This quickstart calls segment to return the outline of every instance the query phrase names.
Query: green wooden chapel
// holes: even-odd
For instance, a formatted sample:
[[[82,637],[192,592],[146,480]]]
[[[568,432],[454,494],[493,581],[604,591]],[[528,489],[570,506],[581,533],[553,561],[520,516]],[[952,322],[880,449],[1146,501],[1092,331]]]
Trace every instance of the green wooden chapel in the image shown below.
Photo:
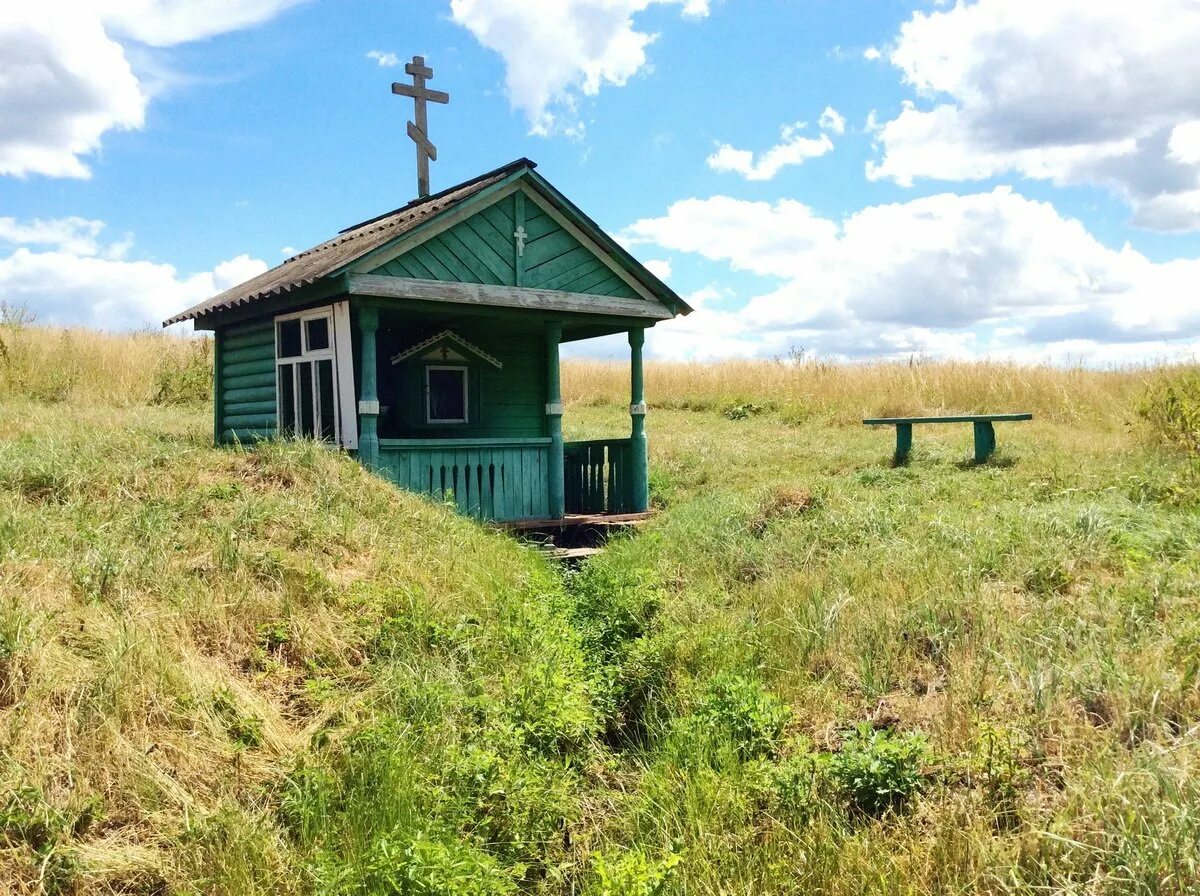
[[[165,321],[164,326],[188,320],[215,338],[215,438],[219,444],[285,436],[320,438],[355,453],[363,464],[404,488],[455,503],[462,513],[499,521],[563,519],[566,514],[640,513],[649,507],[642,353],[645,329],[692,309],[535,171],[535,163],[521,159],[343,231],[336,237]],[[630,435],[623,438],[564,443],[559,377],[560,343],[627,332],[631,364]]]

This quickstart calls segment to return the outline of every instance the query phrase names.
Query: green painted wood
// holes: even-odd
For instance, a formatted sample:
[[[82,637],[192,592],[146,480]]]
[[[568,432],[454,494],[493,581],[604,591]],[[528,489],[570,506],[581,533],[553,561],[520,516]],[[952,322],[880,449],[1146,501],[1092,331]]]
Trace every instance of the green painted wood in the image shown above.
[[[266,317],[259,320],[221,328],[215,351],[214,366],[214,431],[220,434],[219,442],[234,438],[245,441],[258,436],[261,429],[274,432],[276,409],[274,340],[274,324],[272,318]]]
[[[996,422],[1029,421],[1033,419],[1032,413],[999,413],[997,414],[984,414],[941,416],[874,418],[863,419],[863,424],[868,425],[893,425],[898,423],[919,424],[937,423]]]
[[[452,275],[449,279],[453,282],[478,282],[474,271],[458,259],[457,255],[439,236],[424,244],[422,248],[427,249]]]
[[[266,347],[274,350],[274,334],[272,330],[258,331],[235,335],[231,335],[222,327],[222,346],[229,350]]]
[[[274,363],[270,368],[256,373],[236,376],[229,375],[227,371],[222,371],[221,383],[230,390],[250,388],[268,387],[274,389],[275,379]]]
[[[896,426],[896,445],[894,457],[898,463],[902,463],[906,461],[911,451],[912,441],[912,423],[898,423]]]
[[[273,425],[260,429],[228,428],[222,431],[222,442],[227,443],[239,442],[244,443],[273,439],[277,436],[276,429]]]
[[[562,332],[561,323],[554,321],[546,324],[545,332],[546,346],[546,419],[551,442],[549,453],[547,506],[549,518],[558,519],[564,515],[565,502],[564,489],[564,473],[561,396],[559,355]]]
[[[442,439],[436,438],[426,439],[408,438],[402,439],[380,438],[380,447],[399,449],[429,449],[498,448],[502,447],[533,448],[549,446],[550,438],[501,438],[464,438]]]
[[[379,322],[379,311],[373,306],[358,307],[358,326],[360,338],[359,404],[358,413],[359,435],[358,457],[370,469],[376,469],[379,463],[378,424],[378,413],[364,410],[364,404],[378,403],[377,383],[378,367],[377,363],[376,338]]]
[[[266,360],[274,362],[275,358],[275,349],[273,343],[268,345],[251,348],[233,349],[225,349],[223,360],[225,364],[231,366],[243,363],[256,363]]]
[[[643,361],[644,329],[631,329],[628,335],[630,347],[631,377],[631,434],[630,442],[629,499],[631,512],[641,512],[649,509],[648,461],[648,442],[645,430],[645,413],[633,413],[635,407],[645,408]]]
[[[558,257],[574,249],[583,248],[573,235],[560,228],[549,232],[543,236],[532,240],[527,239],[525,258],[527,270],[531,270],[541,264]]]
[[[570,292],[583,292],[612,276],[611,271],[598,259],[593,259],[583,265],[548,282],[543,288],[554,289],[559,289]]]
[[[994,427],[992,420],[973,421],[974,439],[974,455],[976,463],[983,463],[994,453],[996,446]]]
[[[559,224],[534,205],[530,204],[527,210],[525,225],[527,233],[527,242],[536,240],[560,228]]]
[[[517,201],[523,204],[524,194],[519,192],[510,197],[506,198],[482,210],[479,214],[485,218],[501,233],[510,233],[515,229],[516,217],[515,205]]]
[[[222,439],[221,435],[223,427],[223,411],[226,392],[222,385],[224,337],[220,330],[214,329],[213,336],[213,368],[214,383],[213,436],[214,444],[220,445]]]
[[[608,265],[621,265],[606,254],[602,258],[535,203],[529,201],[522,190],[479,209],[461,221],[371,271],[378,274],[455,282],[519,286],[635,298],[640,295]],[[523,254],[518,254],[514,232],[518,223],[525,228],[526,238]],[[586,282],[578,286],[574,283],[586,277]]]
[[[452,230],[440,235],[437,239],[437,243],[447,249],[460,264],[471,272],[471,278],[462,282],[472,282],[490,284],[503,284],[502,278],[497,276],[483,261],[476,257],[472,249],[462,240],[458,234]]]
[[[274,357],[257,360],[234,363],[225,362],[223,372],[226,377],[230,377],[250,375],[261,375],[274,367]]]
[[[481,240],[502,260],[507,271],[512,271],[512,261],[511,257],[514,240],[510,230],[506,231],[498,228],[483,215],[479,214],[465,221],[462,226],[472,232]]]
[[[494,278],[496,284],[513,285],[513,271],[507,257],[508,251],[507,242],[503,248],[504,254],[496,251],[478,231],[474,224],[474,219],[469,219],[451,229],[445,236],[450,240],[458,239],[472,255],[474,260],[484,265]]]
[[[224,420],[226,427],[237,431],[244,430],[274,428],[276,424],[276,418],[273,412],[269,414],[226,414]]]
[[[564,273],[574,272],[594,258],[588,249],[578,246],[569,251],[535,267],[526,267],[526,285],[535,288],[544,288],[543,284]]]
[[[513,220],[510,225],[514,233],[519,228],[526,233],[525,241],[528,241],[528,234],[525,230],[526,210],[525,194],[519,191],[513,198]],[[514,284],[519,287],[525,285],[525,270],[526,264],[525,251],[516,245],[514,240]]]
[[[503,446],[471,444],[470,440],[452,440],[458,443],[452,446],[430,446],[417,443],[400,448],[387,445],[380,445],[379,471],[401,487],[426,495],[439,502],[453,499],[456,509],[461,513],[483,519],[507,520],[544,517],[546,512],[545,481],[536,472],[544,466],[548,449],[547,440],[528,440],[528,444],[511,443]]]
[[[273,419],[276,412],[276,403],[275,396],[273,395],[268,399],[252,401],[241,400],[227,403],[226,420],[233,414],[243,415],[252,414],[270,415]]]
[[[613,277],[611,280],[607,281],[602,285],[588,290],[588,293],[599,296],[607,296],[634,299],[641,299],[642,297],[624,281],[619,278]]]
[[[412,258],[418,261],[430,272],[434,279],[456,282],[458,278],[450,268],[439,259],[427,245],[422,245],[414,248],[405,258]]]
[[[255,387],[217,390],[223,401],[238,402],[249,402],[270,401],[274,407],[276,395],[276,388],[272,385]]]
[[[475,273],[476,283],[511,284],[511,273],[503,260],[497,260],[496,254],[464,224],[459,224],[438,237],[439,241],[447,245],[460,261]]]

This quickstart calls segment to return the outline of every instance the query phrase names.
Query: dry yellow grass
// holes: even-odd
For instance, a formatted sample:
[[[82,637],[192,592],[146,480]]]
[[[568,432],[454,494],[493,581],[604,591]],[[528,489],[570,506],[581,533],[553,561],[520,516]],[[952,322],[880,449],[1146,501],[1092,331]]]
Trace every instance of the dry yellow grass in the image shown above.
[[[647,395],[651,407],[710,410],[748,403],[771,406],[797,421],[814,415],[835,422],[853,422],[864,416],[1030,411],[1061,422],[1085,418],[1122,423],[1133,401],[1163,368],[1146,366],[1115,369],[1094,369],[994,362],[928,361],[836,364],[813,360],[730,360],[718,362],[649,362],[646,366]],[[563,392],[566,401],[588,405],[619,404],[629,400],[629,365],[606,361],[571,360],[563,365]]]
[[[132,333],[112,333],[81,328],[59,328],[4,322],[0,317],[0,398],[19,397],[41,401],[98,404],[126,407],[146,404],[154,400],[168,371],[183,370],[193,358],[208,364],[210,340],[201,338],[148,331]]]

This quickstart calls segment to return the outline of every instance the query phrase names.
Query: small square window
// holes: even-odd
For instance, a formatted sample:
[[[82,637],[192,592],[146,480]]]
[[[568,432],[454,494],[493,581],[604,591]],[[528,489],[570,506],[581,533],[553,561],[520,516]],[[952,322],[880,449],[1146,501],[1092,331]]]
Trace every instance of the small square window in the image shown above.
[[[326,350],[330,347],[329,328],[329,319],[324,317],[305,320],[306,351]]]
[[[468,404],[467,393],[467,371],[465,367],[430,366],[426,368],[427,408],[427,423],[465,423],[467,419]]]

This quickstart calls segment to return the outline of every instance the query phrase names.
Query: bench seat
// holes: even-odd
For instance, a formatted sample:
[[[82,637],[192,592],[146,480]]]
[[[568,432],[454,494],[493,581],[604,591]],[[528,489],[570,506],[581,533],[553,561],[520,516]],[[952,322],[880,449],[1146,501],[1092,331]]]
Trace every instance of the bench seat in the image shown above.
[[[895,458],[898,463],[906,460],[912,445],[912,428],[913,424],[972,423],[974,432],[975,461],[982,464],[995,450],[996,443],[993,422],[1012,422],[1033,420],[1033,413],[998,413],[941,416],[868,418],[863,420],[865,426],[894,425],[896,429],[896,443]]]

